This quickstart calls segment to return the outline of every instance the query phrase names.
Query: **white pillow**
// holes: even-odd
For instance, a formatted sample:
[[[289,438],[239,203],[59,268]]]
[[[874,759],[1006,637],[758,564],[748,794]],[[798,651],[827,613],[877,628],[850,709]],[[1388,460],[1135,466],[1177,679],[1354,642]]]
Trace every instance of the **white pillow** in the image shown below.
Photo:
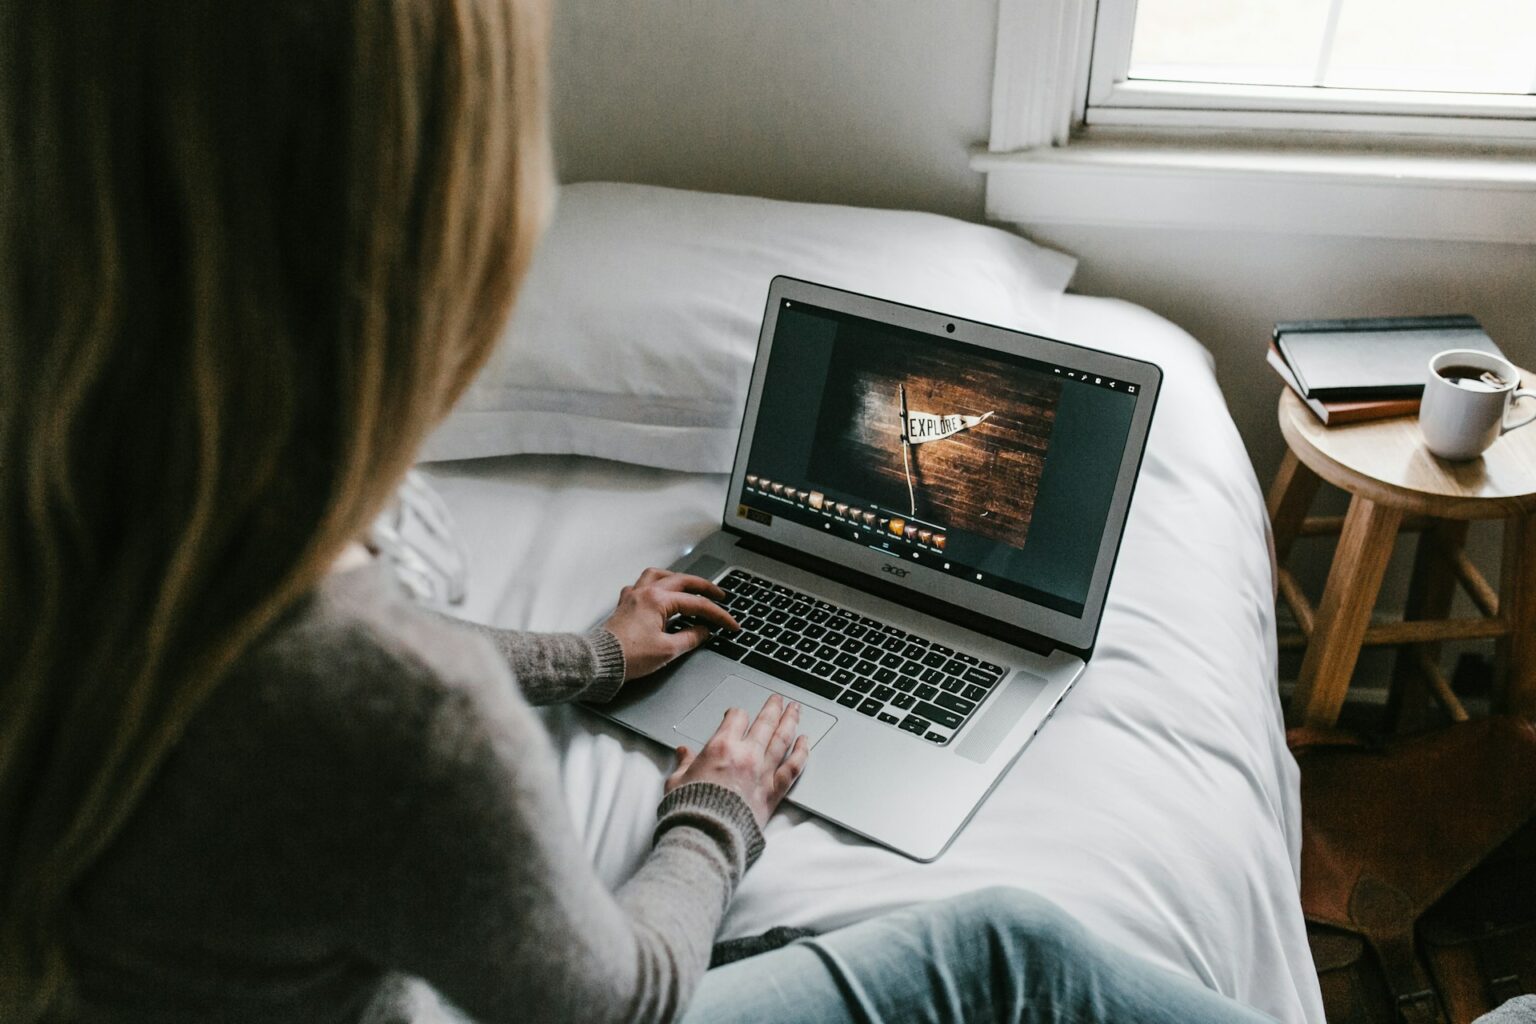
[[[531,453],[578,454],[684,471],[727,472],[731,465],[769,283],[782,274],[991,323],[1023,327],[1047,317],[1075,269],[1075,260],[1001,230],[931,214],[796,203],[623,184],[594,183],[563,186],[555,217],[528,274],[508,330],[484,371],[423,449],[423,461]]]

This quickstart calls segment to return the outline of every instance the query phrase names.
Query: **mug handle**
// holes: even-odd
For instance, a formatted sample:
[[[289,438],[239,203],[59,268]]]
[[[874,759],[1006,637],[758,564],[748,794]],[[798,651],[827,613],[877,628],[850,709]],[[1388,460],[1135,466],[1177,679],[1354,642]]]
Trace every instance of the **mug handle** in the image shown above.
[[[1501,424],[1501,435],[1536,422],[1536,410],[1534,410],[1525,418],[1512,424],[1506,422]],[[1522,389],[1512,393],[1510,400],[1511,406],[1523,398],[1529,398],[1536,401],[1536,390]]]

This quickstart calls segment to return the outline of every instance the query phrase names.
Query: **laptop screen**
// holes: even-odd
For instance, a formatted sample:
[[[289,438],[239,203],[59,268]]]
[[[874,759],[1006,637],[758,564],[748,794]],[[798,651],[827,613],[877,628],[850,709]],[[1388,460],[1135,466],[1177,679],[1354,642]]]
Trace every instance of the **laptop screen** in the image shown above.
[[[1075,617],[1084,613],[1137,402],[1138,385],[1064,363],[1045,362],[786,298],[780,306],[744,471],[735,500],[739,517],[760,523],[786,519],[832,537]]]

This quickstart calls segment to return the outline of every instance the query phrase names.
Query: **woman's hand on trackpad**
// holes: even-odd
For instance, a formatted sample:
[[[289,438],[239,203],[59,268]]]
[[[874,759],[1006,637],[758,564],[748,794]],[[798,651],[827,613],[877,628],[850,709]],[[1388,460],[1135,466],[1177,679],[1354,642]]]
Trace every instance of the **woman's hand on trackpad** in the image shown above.
[[[727,596],[718,586],[703,577],[650,568],[643,572],[635,584],[623,588],[616,609],[603,625],[620,643],[624,656],[626,681],[650,674],[703,643],[713,627],[734,631],[740,628],[734,618],[715,601]],[[667,632],[667,625],[677,616],[684,616],[699,623],[673,632]]]

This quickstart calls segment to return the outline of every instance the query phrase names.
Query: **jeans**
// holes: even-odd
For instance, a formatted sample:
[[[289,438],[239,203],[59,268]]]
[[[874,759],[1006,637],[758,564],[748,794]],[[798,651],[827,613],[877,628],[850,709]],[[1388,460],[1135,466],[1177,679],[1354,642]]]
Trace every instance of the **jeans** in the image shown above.
[[[1273,1024],[1272,1019],[1193,982],[1123,952],[1093,936],[1071,916],[1047,900],[1019,889],[998,887],[899,911],[709,971],[682,1019],[685,1024],[725,1024],[729,1022],[795,1022],[799,1024],[879,1024],[995,1022],[1120,1022],[1124,1024]]]

